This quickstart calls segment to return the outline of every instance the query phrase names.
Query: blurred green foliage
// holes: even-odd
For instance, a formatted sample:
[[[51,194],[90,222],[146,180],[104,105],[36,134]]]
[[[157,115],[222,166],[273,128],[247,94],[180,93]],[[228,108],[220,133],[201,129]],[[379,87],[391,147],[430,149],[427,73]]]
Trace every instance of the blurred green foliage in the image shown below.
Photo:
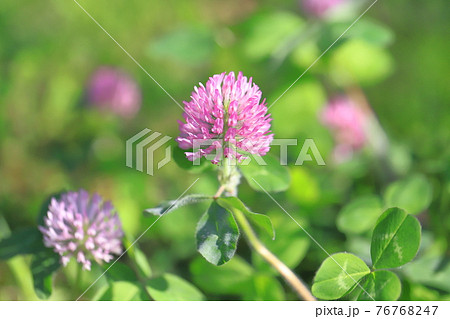
[[[283,170],[273,187],[285,190],[274,197],[331,253],[347,250],[369,263],[370,237],[376,220],[384,208],[397,205],[415,214],[421,223],[424,235],[417,259],[395,271],[402,283],[401,300],[448,300],[450,295],[450,231],[450,123],[448,79],[449,72],[447,31],[449,7],[445,0],[417,1],[380,1],[270,109],[276,138],[313,138],[327,165],[319,166],[307,161],[303,166],[293,166],[302,145],[290,147],[289,169],[292,183],[286,185]],[[219,184],[212,169],[185,171],[172,161],[150,177],[125,166],[125,141],[145,127],[173,137],[177,136],[181,109],[72,1],[24,1],[2,0],[0,9],[0,239],[7,238],[11,231],[35,226],[43,202],[53,193],[83,188],[113,201],[123,223],[128,245],[155,221],[144,217],[142,211],[163,201],[177,198],[196,178],[201,177],[190,192],[214,195]],[[329,21],[317,21],[306,16],[294,1],[255,0],[133,1],[79,0],[82,6],[178,101],[187,100],[193,87],[215,73],[241,70],[259,85],[270,106],[355,19],[370,4],[363,0],[346,15]],[[141,253],[127,254],[107,272],[83,298],[114,300],[168,299],[247,300],[290,300],[296,298],[287,285],[240,240],[235,257],[222,267],[212,266],[197,254],[194,234],[197,222],[207,208],[206,202],[181,208],[158,221],[139,241]],[[356,88],[363,90],[392,146],[383,161],[366,149],[345,163],[337,164],[331,161],[333,138],[317,116],[329,96]],[[310,285],[317,270],[327,256],[272,200],[243,180],[239,196],[251,210],[271,216],[276,232],[275,240],[261,233],[262,241]],[[91,73],[100,65],[111,65],[125,70],[137,80],[143,92],[143,105],[137,117],[125,120],[86,105],[85,90]],[[0,253],[0,300],[36,299],[32,277],[37,271],[30,255],[4,256]],[[72,300],[78,298],[105,269],[99,266],[88,272],[80,273],[76,263],[72,262],[54,274],[52,300]],[[130,266],[130,258],[140,259],[139,275],[146,278],[144,295]],[[377,281],[371,278],[365,286],[376,291]],[[48,292],[48,281],[41,285]]]

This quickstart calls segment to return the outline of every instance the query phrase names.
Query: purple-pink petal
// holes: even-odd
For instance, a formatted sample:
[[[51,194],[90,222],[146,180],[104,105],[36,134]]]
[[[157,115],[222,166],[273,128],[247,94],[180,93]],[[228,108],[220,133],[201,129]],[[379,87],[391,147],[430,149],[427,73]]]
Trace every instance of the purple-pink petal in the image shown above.
[[[338,7],[344,3],[348,1],[349,0],[302,0],[301,4],[306,13],[309,15],[321,18],[325,16],[330,12]]]
[[[189,102],[184,102],[185,107],[183,117],[185,122],[179,121],[180,135],[176,140],[182,149],[191,150],[185,153],[188,159],[192,161],[201,157],[212,154],[211,162],[216,164],[220,163],[222,155],[229,158],[236,158],[240,160],[244,158],[243,151],[261,155],[267,154],[274,134],[270,134],[270,115],[268,115],[265,100],[261,101],[262,94],[258,86],[252,82],[252,78],[248,79],[240,71],[236,79],[234,72],[213,75],[204,85],[200,83],[193,91]],[[193,149],[201,142],[203,146],[199,149]],[[241,147],[244,145],[252,145],[249,147]]]
[[[367,116],[352,100],[345,96],[339,96],[331,99],[321,113],[321,122],[330,129],[337,144],[335,151],[340,154],[347,153],[360,149],[366,144],[367,138],[365,130],[365,126],[367,125]]]
[[[133,78],[124,72],[118,69],[110,67],[100,67],[95,71],[90,80],[88,87],[88,102],[99,109],[110,111],[126,118],[130,118],[136,115],[141,106],[142,95],[139,86]]]
[[[52,199],[49,208],[48,212],[44,220],[44,226],[39,226],[39,229],[43,235],[45,246],[51,248],[61,256],[61,263],[65,266],[73,256],[78,263],[82,264],[84,270],[91,270],[91,261],[94,260],[98,263],[104,262],[108,262],[113,258],[111,254],[119,255],[122,251],[121,241],[123,233],[120,221],[116,213],[112,214],[114,208],[110,202],[104,202],[102,198],[96,194],[91,197],[84,189],[77,192],[69,192],[62,194],[60,200]]]

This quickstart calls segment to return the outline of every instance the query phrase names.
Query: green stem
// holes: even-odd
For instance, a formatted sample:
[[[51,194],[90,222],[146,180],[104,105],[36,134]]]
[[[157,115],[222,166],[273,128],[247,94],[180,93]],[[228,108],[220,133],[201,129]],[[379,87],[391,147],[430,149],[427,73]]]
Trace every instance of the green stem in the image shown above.
[[[129,258],[132,260],[131,265],[131,267],[135,274],[141,286],[149,300],[152,301],[153,299],[150,295],[146,288],[145,280],[146,279],[142,277],[134,258]]]
[[[235,162],[232,162],[232,159],[228,158],[223,158],[220,169],[218,178],[221,186],[218,192],[214,197],[217,198],[224,192],[228,195],[235,196],[237,193],[237,187],[239,183],[240,178],[240,174],[238,170]]]
[[[215,199],[220,197],[225,190],[225,186],[223,185],[222,184],[216,193],[213,197]]]
[[[38,300],[34,291],[32,274],[26,262],[24,256],[16,256],[6,261],[6,262],[17,284],[20,288],[24,299],[30,301]],[[0,240],[11,235],[11,232],[8,224],[4,218],[0,215],[0,221],[2,225]]]
[[[8,260],[7,263],[17,284],[21,289],[22,294],[24,299],[29,301],[38,300],[36,297],[33,286],[33,282],[32,275],[27,265],[23,256],[16,256]]]
[[[294,274],[292,270],[288,267],[271,252],[269,251],[259,239],[252,228],[250,224],[244,215],[241,211],[237,209],[233,211],[236,219],[247,239],[251,247],[259,254],[272,266],[279,272],[284,279],[293,289],[298,295],[302,299],[306,301],[316,301],[316,298],[312,295],[310,291],[304,282],[298,277]]]
[[[76,286],[79,291],[83,292],[84,288],[83,290],[82,277],[82,273],[83,271],[81,266],[77,264],[75,276],[75,284]]]

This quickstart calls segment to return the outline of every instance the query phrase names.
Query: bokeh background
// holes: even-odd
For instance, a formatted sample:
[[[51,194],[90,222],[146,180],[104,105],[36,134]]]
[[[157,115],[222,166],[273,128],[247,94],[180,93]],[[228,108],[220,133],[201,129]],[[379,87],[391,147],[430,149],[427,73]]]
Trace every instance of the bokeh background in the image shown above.
[[[291,184],[289,190],[276,195],[277,200],[310,231],[328,252],[350,251],[369,261],[369,229],[355,230],[339,217],[348,201],[371,195],[386,202],[386,191],[392,182],[412,179],[423,181],[416,196],[427,193],[426,208],[416,213],[423,226],[422,246],[417,259],[397,272],[403,282],[402,300],[437,300],[450,298],[449,230],[450,226],[450,140],[449,41],[449,7],[447,1],[379,0],[271,109],[275,138],[313,138],[327,165],[319,166],[313,161],[300,166],[293,165],[302,143],[290,149]],[[55,192],[83,188],[111,200],[117,209],[130,243],[154,221],[143,217],[142,211],[164,200],[177,198],[196,178],[201,177],[190,192],[214,194],[219,184],[212,169],[187,171],[171,162],[150,176],[125,166],[125,141],[145,127],[176,138],[182,111],[77,5],[74,1],[22,1],[2,0],[0,6],[0,238],[17,229],[36,226],[36,219],[44,201]],[[270,106],[369,5],[369,1],[349,0],[334,11],[322,14],[297,1],[213,0],[124,1],[80,0],[81,5],[180,103],[188,99],[194,86],[216,73],[227,71],[241,71],[259,85]],[[279,278],[240,241],[237,257],[220,269],[206,263],[196,251],[194,233],[197,221],[207,206],[200,205],[184,208],[161,219],[139,242],[155,274],[171,272],[193,283],[211,300],[290,300],[296,297]],[[310,284],[315,272],[326,256],[265,194],[255,192],[243,181],[239,196],[255,211],[268,213],[274,221],[277,239],[263,238],[267,245]],[[345,95],[367,110],[376,127],[369,140],[382,141],[382,151],[367,144],[340,155],[335,152],[338,138],[320,119],[324,108],[335,95]],[[27,255],[0,262],[0,300],[36,300]],[[76,263],[56,273],[53,300],[75,300],[95,279],[100,270],[84,273],[76,279]],[[367,218],[363,209],[350,220],[356,224]],[[84,297],[89,300],[105,282],[101,281]]]

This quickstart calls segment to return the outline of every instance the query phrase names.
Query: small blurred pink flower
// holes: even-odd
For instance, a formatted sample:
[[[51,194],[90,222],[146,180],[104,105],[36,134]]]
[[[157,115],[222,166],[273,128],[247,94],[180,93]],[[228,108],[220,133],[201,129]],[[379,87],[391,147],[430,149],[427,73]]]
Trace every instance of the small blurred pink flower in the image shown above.
[[[200,83],[199,87],[195,87],[189,102],[184,102],[185,106],[183,116],[186,123],[179,121],[180,135],[176,140],[182,149],[193,149],[193,152],[185,152],[187,158],[192,161],[212,153],[216,155],[212,163],[219,164],[222,153],[225,158],[235,158],[239,160],[245,159],[245,153],[264,155],[269,151],[271,142],[274,134],[270,134],[271,118],[267,111],[265,100],[261,101],[262,94],[258,86],[252,83],[252,78],[248,79],[240,71],[236,79],[234,72],[228,74],[224,73],[211,76],[205,86]],[[196,150],[196,144],[200,141],[212,141],[210,146]]]
[[[365,146],[367,139],[365,131],[365,127],[367,123],[367,116],[352,100],[345,96],[339,96],[331,99],[321,113],[321,122],[330,129],[334,136],[334,138],[337,143],[334,154],[341,158]]]
[[[139,87],[135,81],[127,74],[117,69],[110,67],[100,67],[95,71],[90,80],[88,87],[88,102],[99,109],[110,111],[126,118],[130,118],[136,115],[141,106],[141,92]]]
[[[44,226],[39,226],[39,230],[43,233],[45,246],[51,248],[61,256],[61,263],[65,266],[72,257],[76,259],[78,263],[82,264],[84,270],[91,270],[91,260],[95,260],[97,263],[106,262],[110,262],[113,258],[113,254],[118,255],[122,252],[121,240],[123,236],[121,224],[113,206],[109,201],[104,202],[98,194],[94,194],[91,198],[87,192],[82,189],[77,192],[69,192],[62,194],[59,200],[52,198],[47,214],[44,219]]]
[[[316,17],[321,18],[325,16],[333,10],[335,9],[344,3],[348,1],[349,0],[302,0],[301,4],[303,8],[307,14]]]

